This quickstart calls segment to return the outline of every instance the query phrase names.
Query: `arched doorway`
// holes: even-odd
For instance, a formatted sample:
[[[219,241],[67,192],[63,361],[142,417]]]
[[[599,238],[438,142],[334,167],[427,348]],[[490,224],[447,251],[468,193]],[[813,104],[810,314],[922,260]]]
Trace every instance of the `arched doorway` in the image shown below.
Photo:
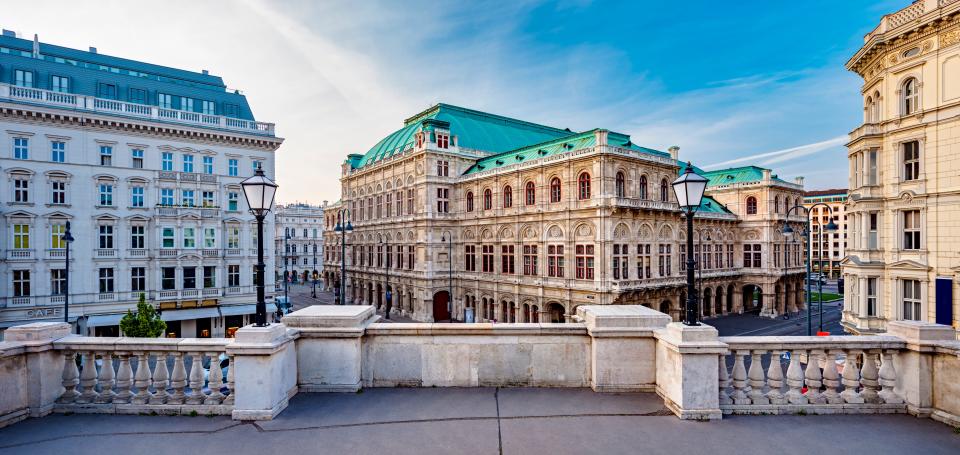
[[[381,307],[382,303],[383,290],[382,285],[378,283],[376,286],[376,291],[374,296],[376,309],[379,311]]]
[[[718,317],[723,314],[723,287],[719,285],[716,289],[715,301],[714,303],[715,313]]]
[[[533,305],[532,307],[531,305],[531,318],[530,322],[537,323],[539,323],[539,308],[537,305]]]
[[[528,303],[524,303],[523,306],[523,318],[521,322],[529,322],[531,321],[530,312],[530,307]]]
[[[548,313],[550,317],[550,322],[555,323],[564,323],[565,321],[564,315],[565,311],[562,305],[555,302],[548,305]]]
[[[742,287],[743,299],[743,312],[759,312],[762,310],[763,304],[762,290],[758,285],[748,284]]]
[[[671,304],[669,300],[665,300],[660,303],[659,307],[659,311],[667,315],[671,315],[670,308]]]
[[[450,320],[450,315],[448,307],[448,303],[450,297],[448,292],[444,290],[445,291],[440,291],[434,294],[433,299],[433,318],[435,322],[442,321],[446,321]]]
[[[712,298],[712,291],[710,287],[704,289],[702,299],[701,310],[705,318],[706,317],[710,317],[712,312],[711,304]]]
[[[727,288],[726,297],[726,311],[728,314],[733,312],[734,298],[734,290],[735,288],[733,284],[729,284]]]

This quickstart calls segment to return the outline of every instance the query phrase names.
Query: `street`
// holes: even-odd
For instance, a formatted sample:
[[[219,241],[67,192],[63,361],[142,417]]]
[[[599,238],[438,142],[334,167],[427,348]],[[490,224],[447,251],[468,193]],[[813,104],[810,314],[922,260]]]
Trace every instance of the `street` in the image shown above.
[[[314,305],[333,305],[335,302],[335,294],[331,291],[322,291],[322,284],[318,283],[316,290],[316,298],[313,297],[313,285],[309,284],[294,284],[290,283],[287,290],[293,311]],[[382,310],[377,313],[381,316],[380,322],[419,322],[407,317],[398,315],[394,312],[389,319],[384,318]],[[277,294],[278,297],[284,295],[282,286]]]
[[[806,310],[797,315],[791,315],[789,320],[779,319],[760,318],[757,312],[726,316],[705,320],[704,323],[717,328],[720,336],[806,336],[808,327]],[[833,335],[846,335],[840,324],[843,300],[823,304],[823,330]],[[815,335],[819,330],[820,318],[816,301],[812,305],[812,330]]]

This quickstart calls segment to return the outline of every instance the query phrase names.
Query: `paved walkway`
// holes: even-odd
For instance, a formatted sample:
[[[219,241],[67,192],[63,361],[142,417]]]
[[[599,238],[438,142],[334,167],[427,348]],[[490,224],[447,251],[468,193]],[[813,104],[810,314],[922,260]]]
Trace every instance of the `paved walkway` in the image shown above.
[[[276,420],[265,422],[235,422],[226,417],[199,417],[60,415],[31,419],[0,430],[0,454],[219,454],[391,454],[629,454],[804,454],[833,453],[856,454],[919,453],[926,455],[960,453],[960,436],[947,426],[934,421],[902,415],[847,416],[734,416],[714,423],[680,421],[665,410],[660,399],[652,394],[598,394],[586,389],[369,389],[357,394],[299,394]]]

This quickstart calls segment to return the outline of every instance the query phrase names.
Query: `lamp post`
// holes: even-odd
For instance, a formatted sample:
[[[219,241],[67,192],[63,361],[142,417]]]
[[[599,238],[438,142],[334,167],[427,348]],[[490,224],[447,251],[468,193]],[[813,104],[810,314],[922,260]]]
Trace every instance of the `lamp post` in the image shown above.
[[[382,246],[384,253],[386,256],[384,263],[383,262],[385,273],[385,286],[384,290],[385,302],[385,319],[389,320],[392,306],[392,294],[390,290],[389,275],[389,268],[390,268],[392,252],[389,243],[389,238],[385,242],[383,234],[378,234],[378,241]]]
[[[341,233],[341,272],[340,281],[339,304],[344,306],[345,302],[345,278],[346,274],[345,261],[345,233],[353,230],[352,223],[346,219],[349,214],[349,209],[344,208],[339,211],[337,224],[335,227],[334,231]]]
[[[64,281],[64,287],[63,291],[64,295],[64,322],[69,324],[69,284],[70,262],[70,244],[75,240],[71,233],[71,224],[68,220],[65,224],[65,230],[62,236],[62,240],[65,244],[65,258]]]
[[[452,232],[448,239],[444,234],[441,238],[441,242],[446,242],[448,245],[448,263],[449,267],[448,284],[448,312],[452,321],[453,317],[452,306],[453,297],[452,288],[452,278],[453,274],[452,269]],[[466,314],[465,317],[466,320]]]
[[[314,268],[312,274],[313,281],[312,298],[316,299],[316,287],[319,276],[316,270],[317,262],[316,258],[317,250],[317,244],[315,239],[312,246],[313,250],[313,266]],[[314,230],[314,235],[316,232]]]
[[[702,275],[702,267],[703,261],[701,260],[704,255],[709,255],[709,252],[704,252],[703,245],[703,233],[706,229],[697,229],[698,241],[701,247],[700,252],[695,260],[697,273],[697,279],[698,283],[697,290],[699,299],[703,299],[702,282],[703,282]],[[703,308],[698,308],[698,319],[703,312]],[[712,240],[707,232],[707,242]],[[701,307],[704,305],[709,305],[711,302],[705,302]]]
[[[288,230],[286,230],[284,238],[284,292],[285,304],[288,304],[288,285],[291,277],[289,276],[288,269],[288,265],[289,249],[288,242],[291,238]]]
[[[258,328],[267,326],[264,282],[264,265],[263,221],[272,208],[278,185],[264,175],[262,168],[258,166],[253,176],[240,182],[250,211],[255,217],[257,221],[258,245],[258,260],[256,266],[257,295],[255,324]]]
[[[685,310],[685,317],[683,324],[693,326],[699,325],[697,304],[699,299],[695,294],[693,248],[693,217],[701,202],[708,180],[693,171],[692,163],[688,162],[684,173],[672,183],[673,188],[680,208],[684,210],[687,221],[687,234],[686,238],[687,258],[687,300]]]
[[[819,202],[808,207],[797,205],[788,210],[782,231],[783,235],[788,237],[795,232],[789,225],[789,218],[791,213],[795,210],[800,210],[804,212],[805,216],[805,228],[803,234],[806,239],[806,251],[807,255],[806,268],[806,301],[808,325],[807,335],[812,337],[812,299],[810,298],[811,288],[811,282],[810,284],[812,261],[811,242],[810,215],[814,207],[821,206],[826,207],[830,215],[831,221],[826,225],[826,229],[832,232],[837,230],[837,226],[832,220],[832,210],[829,205]],[[818,293],[819,331],[823,332],[822,291],[822,284],[818,278]],[[819,230],[822,234],[823,228],[822,223],[818,220]],[[822,250],[822,238],[818,242],[818,250]]]

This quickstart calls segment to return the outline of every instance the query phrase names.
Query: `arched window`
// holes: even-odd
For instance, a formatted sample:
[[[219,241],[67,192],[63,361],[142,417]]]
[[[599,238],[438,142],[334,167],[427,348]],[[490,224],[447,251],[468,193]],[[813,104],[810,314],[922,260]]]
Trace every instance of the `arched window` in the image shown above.
[[[554,177],[551,181],[550,186],[551,202],[559,202],[561,198],[561,183],[559,177]]]
[[[910,115],[916,112],[919,108],[919,89],[917,80],[914,78],[909,78],[903,83],[901,91],[902,95],[902,115]]]
[[[647,177],[645,175],[641,175],[639,182],[639,195],[640,199],[644,200],[648,199]]]
[[[488,210],[492,209],[492,193],[490,189],[485,189],[483,195],[483,208],[484,210]]]
[[[774,205],[774,213],[780,213],[780,200],[779,195],[777,195],[775,196]]]
[[[753,215],[757,214],[757,200],[754,196],[749,196],[746,201],[746,213],[749,215]]]
[[[512,188],[509,184],[503,188],[503,207],[508,208],[512,207]]]
[[[880,95],[879,91],[874,92],[872,110],[871,117],[872,115],[872,122],[876,123],[881,120],[880,111]]]
[[[617,172],[615,184],[616,196],[621,198],[625,196],[625,178],[623,172]]]
[[[666,179],[662,179],[660,185],[660,200],[664,202],[669,202],[669,195],[668,190],[669,186]]]
[[[535,186],[534,182],[531,181],[526,183],[525,188],[525,205],[534,205],[536,201],[536,195]]]
[[[795,206],[799,206],[800,204],[800,198],[796,198],[795,201]]]
[[[474,209],[474,195],[472,191],[466,193],[466,211],[471,213]]]
[[[578,180],[578,199],[585,200],[590,198],[590,175],[585,172],[579,175]]]
[[[876,121],[873,114],[874,114],[875,102],[872,96],[867,96],[865,104],[865,123],[873,123]]]

